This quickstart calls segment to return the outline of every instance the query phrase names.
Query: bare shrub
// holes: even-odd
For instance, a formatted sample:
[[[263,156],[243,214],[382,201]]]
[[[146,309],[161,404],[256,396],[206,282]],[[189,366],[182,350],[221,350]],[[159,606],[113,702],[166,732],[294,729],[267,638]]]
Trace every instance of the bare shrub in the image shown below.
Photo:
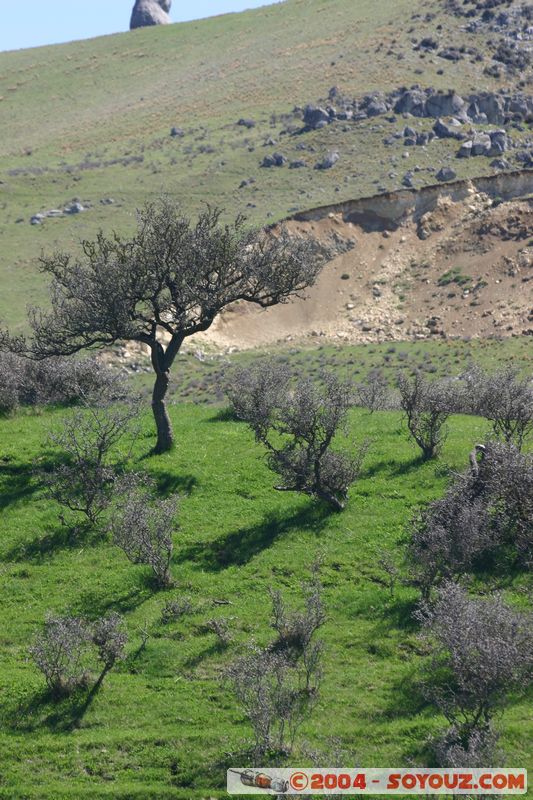
[[[338,432],[346,429],[347,413],[352,403],[352,388],[329,373],[322,373],[322,388],[305,377],[291,382],[291,373],[284,367],[261,361],[251,367],[235,371],[228,394],[236,415],[248,423],[254,432],[257,440],[267,448],[269,467],[282,478],[283,483],[275,488],[281,491],[296,491],[320,498],[339,510],[345,507],[349,486],[358,478],[368,445],[362,445],[354,456],[331,450],[333,441]]]
[[[127,633],[124,626],[124,621],[122,616],[115,612],[109,614],[96,621],[93,627],[92,634],[92,641],[97,646],[99,660],[104,664],[104,672],[108,671],[114,666],[116,662],[124,658],[124,649],[127,643],[128,639]]]
[[[74,617],[49,616],[45,621],[44,630],[38,634],[30,650],[31,657],[44,676],[49,689],[57,695],[67,694],[80,686],[87,684],[89,675],[88,669],[91,634],[89,626],[84,620]]]
[[[374,369],[369,372],[365,382],[355,385],[355,404],[367,409],[371,412],[387,410],[397,406],[397,399],[393,393],[386,377],[380,369]]]
[[[470,597],[460,586],[448,581],[439,589],[437,599],[433,605],[423,605],[417,615],[435,648],[431,666],[431,677],[426,686],[428,696],[438,707],[453,728],[453,742],[448,731],[444,746],[448,758],[462,758],[461,752],[466,752],[474,746],[481,748],[491,742],[491,722],[496,712],[504,706],[510,692],[526,688],[533,678],[533,619],[530,613],[519,612],[507,605],[499,595],[482,599]]]
[[[125,476],[117,488],[117,498],[111,523],[114,544],[121,549],[132,563],[150,566],[157,584],[161,589],[172,585],[170,566],[173,548],[172,535],[178,500],[176,496],[161,500],[153,498],[153,482],[145,475],[130,474]]]
[[[473,366],[462,376],[464,384],[463,401],[464,410],[484,417],[492,422],[494,434],[508,444],[513,443],[520,451],[527,438],[533,431],[533,386],[530,379],[520,377],[518,370],[512,367],[506,367],[492,373],[487,373],[478,366]]]
[[[217,638],[218,643],[221,648],[226,648],[233,639],[229,624],[229,619],[222,617],[207,620],[204,625],[204,628],[208,631],[214,633]]]
[[[186,597],[182,597],[174,600],[167,601],[164,605],[161,612],[161,622],[164,624],[169,624],[192,612],[192,604],[190,598]]]
[[[59,404],[70,405],[110,396],[114,398],[125,395],[126,389],[124,376],[113,371],[96,358],[79,359],[58,357],[36,362],[15,353],[0,351],[0,413],[7,413],[13,411],[20,406],[32,406],[50,404]]]
[[[533,456],[520,453],[516,447],[499,442],[493,442],[477,447],[478,459],[471,453],[471,469],[455,476],[443,498],[433,502],[413,519],[408,554],[412,575],[427,599],[431,587],[446,578],[456,576],[480,566],[503,550],[518,563],[528,564],[533,556]]]
[[[269,754],[287,754],[291,752],[298,729],[313,706],[317,696],[301,690],[299,673],[282,653],[269,650],[252,649],[250,653],[231,664],[227,672],[227,677],[243,712],[251,724],[254,735],[254,756],[256,763]]]
[[[93,526],[108,507],[117,470],[124,458],[112,458],[115,447],[128,435],[131,449],[137,430],[133,424],[139,413],[134,401],[119,405],[88,405],[64,420],[61,431],[50,435],[50,442],[59,448],[66,459],[66,463],[61,464],[50,472],[41,472],[41,477],[50,497],[70,511],[83,514]],[[60,518],[65,525],[69,523],[62,514]]]
[[[462,731],[460,727],[453,725],[439,735],[431,739],[429,743],[439,767],[462,768],[484,768],[488,765],[497,763],[499,754],[498,742],[500,737],[490,724],[481,729],[474,729],[470,731]]]
[[[421,450],[423,459],[429,460],[437,457],[441,450],[447,435],[445,424],[449,417],[453,413],[456,403],[453,387],[450,381],[439,380],[429,381],[419,371],[410,379],[401,373],[398,379],[398,386],[400,394],[400,405],[405,415],[407,427],[412,437]]]

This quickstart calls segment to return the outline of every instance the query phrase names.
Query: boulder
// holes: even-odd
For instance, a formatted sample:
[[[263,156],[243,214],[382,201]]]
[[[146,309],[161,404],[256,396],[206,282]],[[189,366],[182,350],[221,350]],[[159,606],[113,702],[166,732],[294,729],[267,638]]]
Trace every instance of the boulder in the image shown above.
[[[506,131],[502,129],[498,130],[489,132],[491,142],[490,155],[497,156],[507,151],[508,149],[508,141]]]
[[[331,118],[328,112],[323,108],[311,105],[307,105],[304,110],[304,122],[307,128],[317,129],[329,124]]]
[[[426,95],[422,90],[412,89],[404,92],[397,101],[394,107],[394,111],[397,113],[409,113],[417,117],[424,117],[426,114]]]
[[[279,153],[273,153],[275,154],[265,156],[261,165],[266,168],[275,167],[280,167],[284,166],[287,162],[286,158],[283,154]]]
[[[472,152],[473,143],[470,139],[462,144],[457,154],[457,158],[467,158],[471,156]]]
[[[457,177],[455,171],[448,167],[442,167],[436,175],[437,180],[444,182],[453,180]]]
[[[436,118],[447,116],[455,116],[461,113],[465,107],[465,101],[459,95],[454,92],[446,94],[435,93],[428,96],[426,103],[426,107],[427,115]]]
[[[315,169],[325,170],[332,168],[339,159],[339,153],[335,151],[330,153],[320,162],[315,165]]]
[[[440,138],[451,138],[461,140],[465,138],[464,135],[460,129],[460,126],[456,125],[455,126],[445,122],[439,118],[433,127],[434,134]]]
[[[502,125],[505,120],[505,101],[501,96],[493,94],[487,94],[485,95],[479,95],[476,99],[476,104],[480,114],[485,114],[487,119],[490,124]]]
[[[472,141],[472,147],[471,152],[472,156],[489,155],[492,146],[491,139],[489,135],[484,133],[476,133]]]
[[[163,24],[170,24],[171,20],[167,13],[170,11],[172,0],[136,0],[131,16],[130,25],[131,30],[138,28]]]
[[[366,112],[368,117],[379,116],[379,115],[386,114],[389,109],[385,102],[381,100],[376,99],[371,101],[367,107]]]

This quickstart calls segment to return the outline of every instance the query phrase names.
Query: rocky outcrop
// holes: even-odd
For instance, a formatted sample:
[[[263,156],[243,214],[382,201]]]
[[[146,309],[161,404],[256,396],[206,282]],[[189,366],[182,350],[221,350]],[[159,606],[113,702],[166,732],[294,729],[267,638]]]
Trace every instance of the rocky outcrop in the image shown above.
[[[138,28],[163,24],[169,24],[171,21],[168,13],[170,10],[172,0],[136,0],[131,16],[130,25],[131,30]]]

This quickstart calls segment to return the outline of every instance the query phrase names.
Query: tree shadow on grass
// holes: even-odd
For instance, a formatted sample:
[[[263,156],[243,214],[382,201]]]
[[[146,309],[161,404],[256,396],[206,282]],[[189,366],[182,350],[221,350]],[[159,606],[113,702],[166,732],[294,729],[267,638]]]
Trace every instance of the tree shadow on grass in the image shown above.
[[[256,555],[271,546],[280,537],[296,529],[303,529],[319,533],[333,512],[324,503],[313,503],[287,517],[277,511],[266,516],[259,524],[230,532],[211,542],[197,542],[179,552],[176,559],[177,562],[192,561],[204,569],[212,571],[220,571],[232,566],[240,566],[246,564]]]
[[[54,454],[45,457],[36,464],[32,462],[12,462],[8,457],[0,458],[0,511],[29,498],[42,487],[35,469],[47,472],[58,466],[63,461]]]
[[[186,495],[191,494],[194,488],[198,485],[198,481],[196,477],[192,475],[177,475],[169,471],[163,471],[157,473],[154,477],[156,484],[158,494],[165,498],[173,494]]]
[[[144,603],[148,599],[153,596],[153,592],[148,588],[147,582],[145,585],[136,585],[127,590],[121,595],[117,597],[110,597],[109,591],[101,593],[91,590],[85,591],[80,594],[70,610],[73,613],[92,619],[103,616],[108,612],[113,611],[121,614],[125,614],[134,610]]]
[[[67,696],[58,697],[47,688],[33,695],[29,700],[20,703],[4,716],[3,721],[6,726],[17,732],[31,732],[41,728],[47,728],[54,732],[64,732],[71,731],[79,727],[101,688],[107,670],[103,670],[93,685],[89,687],[81,687]]]
[[[421,455],[413,458],[407,461],[397,461],[393,459],[389,460],[381,460],[368,466],[363,468],[360,475],[360,479],[366,479],[374,477],[381,474],[387,475],[391,477],[396,477],[408,474],[420,468],[424,465],[431,462],[425,461]]]
[[[69,526],[63,526],[51,529],[42,536],[38,536],[28,542],[18,542],[6,555],[7,560],[16,562],[29,561],[40,563],[52,554],[60,550],[75,549],[102,539],[102,531],[95,529],[88,523],[73,527]]]
[[[395,683],[392,688],[389,702],[383,711],[383,718],[391,720],[404,717],[409,718],[422,713],[429,709],[433,709],[433,704],[425,697],[421,682],[413,676],[408,677]]]
[[[245,424],[243,420],[238,417],[233,409],[229,405],[218,409],[215,413],[204,421],[206,423],[229,422],[237,422]]]

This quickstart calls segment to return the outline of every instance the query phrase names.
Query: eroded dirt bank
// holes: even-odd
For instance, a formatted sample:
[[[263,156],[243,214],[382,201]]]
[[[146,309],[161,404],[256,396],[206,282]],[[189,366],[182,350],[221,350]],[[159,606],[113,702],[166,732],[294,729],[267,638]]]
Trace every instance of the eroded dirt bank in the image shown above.
[[[354,342],[396,340],[412,338],[533,334],[533,170],[430,187],[418,191],[408,190],[312,209],[287,220],[288,227],[297,235],[311,235],[339,246],[340,253],[324,269],[316,285],[308,291],[307,297],[263,312],[244,303],[234,305],[217,320],[210,331],[195,340],[221,348],[250,348],[282,341],[302,342],[322,336]]]

